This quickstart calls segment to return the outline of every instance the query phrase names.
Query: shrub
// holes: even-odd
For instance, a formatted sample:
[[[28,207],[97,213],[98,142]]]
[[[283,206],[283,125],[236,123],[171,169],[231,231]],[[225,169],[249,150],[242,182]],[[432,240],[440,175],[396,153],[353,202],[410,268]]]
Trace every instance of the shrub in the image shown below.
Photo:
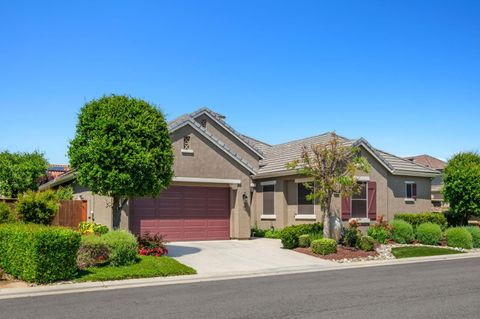
[[[315,223],[311,224],[305,224],[288,226],[281,231],[280,238],[282,242],[283,247],[287,249],[292,249],[298,247],[298,237],[304,234],[319,233],[323,233],[323,224],[319,223]]]
[[[465,228],[471,234],[472,238],[472,243],[473,248],[480,248],[480,228],[476,226],[470,226]]]
[[[438,224],[443,231],[447,228],[448,224],[446,216],[442,213],[432,212],[426,212],[424,213],[403,213],[395,215],[394,219],[399,220],[403,220],[411,224],[414,229],[421,224],[427,223],[431,223]]]
[[[99,235],[108,233],[109,231],[108,227],[104,225],[95,223],[93,222],[80,222],[78,226],[78,229],[81,234],[99,234]]]
[[[266,230],[261,229],[256,225],[252,228],[251,229],[251,233],[252,237],[261,238],[265,237],[265,234]]]
[[[135,237],[130,233],[126,231],[122,230],[115,230],[101,236],[103,238],[110,251],[110,262],[113,266],[117,266],[133,264],[137,261],[137,242]]]
[[[59,210],[59,202],[55,193],[51,190],[40,192],[28,191],[21,195],[20,195],[16,204],[16,209],[19,215],[20,219],[28,223],[33,223],[38,224],[49,225]]]
[[[321,239],[315,240],[311,242],[311,247],[313,252],[317,254],[326,255],[334,253],[336,253],[337,249],[337,242],[333,239],[327,238],[323,238]]]
[[[358,224],[356,220],[352,220],[349,222],[349,226],[346,230],[343,239],[345,246],[352,247],[358,247],[361,235],[361,233],[358,228]]]
[[[281,237],[281,230],[271,229],[270,229],[266,231],[264,235],[265,238],[278,239],[282,238]]]
[[[299,236],[299,247],[310,247],[310,235],[306,234]]]
[[[421,244],[430,245],[438,245],[440,241],[442,238],[442,231],[440,225],[432,223],[423,223],[418,226],[416,230],[416,235],[417,239]]]
[[[16,221],[17,219],[16,213],[14,211],[8,204],[1,202],[0,203],[0,224],[3,223],[12,223]]]
[[[28,224],[4,224],[0,226],[0,267],[7,273],[15,277],[29,282],[44,283],[73,278],[77,272],[76,258],[80,243],[80,234],[72,230],[66,228]]]
[[[391,230],[391,236],[394,241],[401,244],[406,244],[411,242],[414,238],[414,234],[412,225],[407,222],[403,220],[398,219],[390,222]]]
[[[322,239],[323,237],[323,232],[318,232],[314,233],[310,233],[308,234],[310,239],[310,241],[316,240],[318,239]]]
[[[169,253],[165,245],[165,241],[162,235],[158,234],[153,235],[153,236],[148,233],[144,233],[143,235],[137,237],[139,254],[142,255],[147,255],[159,257],[163,255]]]
[[[363,236],[360,238],[359,245],[360,249],[364,251],[374,251],[375,241],[371,236]]]
[[[383,221],[384,217],[383,215],[378,215],[376,221],[374,225],[369,227],[367,231],[368,236],[372,237],[373,239],[382,244],[386,244],[391,235],[391,231],[390,227],[387,223]]]
[[[73,188],[70,186],[64,187],[60,186],[56,191],[56,196],[58,200],[73,200],[74,194]]]
[[[473,246],[473,241],[472,236],[468,230],[462,227],[454,227],[447,229],[446,234],[447,242],[447,246],[451,247],[455,247],[467,249],[471,249]]]
[[[82,236],[79,250],[77,256],[77,265],[79,269],[84,269],[91,266],[97,266],[105,263],[109,261],[109,255],[110,251],[109,248],[102,237],[93,235],[86,236]]]

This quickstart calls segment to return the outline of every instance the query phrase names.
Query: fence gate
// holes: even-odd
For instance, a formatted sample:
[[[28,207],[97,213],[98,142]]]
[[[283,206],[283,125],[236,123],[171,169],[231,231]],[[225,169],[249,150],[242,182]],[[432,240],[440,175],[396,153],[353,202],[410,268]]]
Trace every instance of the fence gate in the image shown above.
[[[87,200],[64,200],[60,202],[60,207],[59,211],[52,222],[52,225],[62,226],[74,228],[77,228],[78,224],[83,221],[87,221]]]

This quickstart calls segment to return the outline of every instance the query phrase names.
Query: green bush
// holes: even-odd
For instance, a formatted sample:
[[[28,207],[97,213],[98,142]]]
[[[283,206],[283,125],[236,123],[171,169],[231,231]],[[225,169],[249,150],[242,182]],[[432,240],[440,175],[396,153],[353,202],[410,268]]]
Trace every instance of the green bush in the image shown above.
[[[360,249],[364,251],[374,251],[375,241],[371,236],[363,236],[360,238],[359,245]]]
[[[312,253],[313,252],[317,254],[326,255],[334,253],[336,253],[337,249],[337,243],[334,239],[326,238],[321,238],[323,239],[318,239],[311,242]]]
[[[47,283],[59,280],[65,280],[73,278],[77,272],[76,258],[80,243],[80,234],[72,230],[64,228],[30,224],[20,224],[6,224],[0,225],[0,267],[7,273],[17,278],[30,282],[43,283]]]
[[[385,225],[374,225],[369,227],[367,232],[368,236],[372,237],[373,239],[382,244],[386,244],[391,235],[390,233],[390,229]]]
[[[318,239],[322,239],[323,237],[323,232],[313,232],[315,233],[310,233],[308,234],[310,239],[310,241],[316,240]]]
[[[113,266],[117,266],[133,264],[137,261],[137,241],[134,235],[126,231],[122,230],[115,230],[101,236],[110,250],[110,262]]]
[[[454,227],[447,229],[446,234],[447,242],[447,246],[451,247],[455,247],[467,249],[471,249],[473,246],[473,239],[471,233],[466,229],[462,227]]]
[[[47,225],[51,224],[52,220],[58,212],[59,208],[59,202],[55,193],[51,190],[41,192],[27,191],[27,192],[19,196],[18,200],[16,203],[16,211],[18,212],[20,219],[27,223],[31,223]]]
[[[251,227],[251,235],[252,237],[261,238],[265,237],[265,234],[267,230],[260,229],[256,224],[252,229]]]
[[[265,238],[278,239],[282,238],[281,237],[281,230],[273,229],[269,229],[271,230],[267,230],[264,235]]]
[[[391,230],[391,236],[394,241],[401,244],[406,244],[411,242],[414,238],[414,234],[412,225],[405,221],[400,219],[396,219],[390,222]]]
[[[305,247],[303,248],[310,247],[310,235],[306,234],[299,236],[299,247]]]
[[[471,234],[472,238],[472,242],[473,248],[480,248],[480,228],[476,226],[469,226],[464,228]]]
[[[319,223],[314,223],[312,224],[308,224],[294,225],[286,227],[281,231],[280,238],[282,242],[283,247],[287,249],[293,249],[298,247],[298,237],[304,234],[319,233],[323,233],[323,224]]]
[[[62,187],[61,185],[56,191],[56,196],[58,200],[73,200],[74,195],[74,191],[72,187],[70,186]]]
[[[1,202],[0,203],[0,224],[3,223],[13,223],[17,221],[17,217],[15,212],[14,211],[8,204]]]
[[[442,213],[432,212],[426,212],[424,213],[400,213],[395,215],[394,218],[396,220],[403,220],[411,224],[414,229],[421,224],[428,223],[438,224],[441,228],[443,232],[447,228],[448,224],[446,216]]]
[[[349,226],[345,231],[343,239],[344,245],[348,247],[358,247],[361,235],[361,233],[359,229],[358,228],[358,224],[355,220],[351,220],[353,221],[349,222]]]
[[[442,231],[440,225],[432,223],[423,223],[418,226],[416,230],[416,235],[417,239],[421,244],[430,245],[438,245],[440,241],[442,238]]]
[[[97,266],[108,262],[110,258],[109,257],[110,252],[109,248],[105,242],[104,238],[94,235],[85,235],[87,236],[82,236],[79,250],[77,256],[77,264],[78,268],[83,269],[92,266]]]
[[[81,234],[105,234],[109,232],[109,230],[107,226],[100,224],[99,224],[92,222],[80,222],[78,226],[78,229]]]

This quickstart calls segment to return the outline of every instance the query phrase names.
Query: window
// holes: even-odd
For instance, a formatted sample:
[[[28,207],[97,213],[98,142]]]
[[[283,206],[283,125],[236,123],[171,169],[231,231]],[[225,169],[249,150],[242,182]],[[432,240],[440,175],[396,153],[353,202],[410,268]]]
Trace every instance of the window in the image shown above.
[[[263,210],[262,214],[265,215],[270,215],[274,216],[275,215],[274,206],[274,184],[267,184],[269,185],[264,185],[262,186],[263,200]]]
[[[206,128],[207,124],[207,120],[205,119],[201,119],[200,123],[203,128]]]
[[[405,192],[405,199],[410,200],[416,200],[417,195],[416,192],[416,183],[414,182],[405,182],[406,191]]]
[[[304,183],[297,183],[297,214],[302,215],[308,215],[306,214],[314,215],[315,213],[314,205],[313,200],[308,200],[306,197],[313,192],[312,188],[307,187]]]
[[[186,135],[188,136],[184,136],[183,143],[183,149],[186,150],[190,150],[190,136]]]
[[[351,204],[352,218],[368,218],[367,189],[367,183],[365,182],[358,182],[360,189],[359,193],[356,194],[352,196],[351,200]]]

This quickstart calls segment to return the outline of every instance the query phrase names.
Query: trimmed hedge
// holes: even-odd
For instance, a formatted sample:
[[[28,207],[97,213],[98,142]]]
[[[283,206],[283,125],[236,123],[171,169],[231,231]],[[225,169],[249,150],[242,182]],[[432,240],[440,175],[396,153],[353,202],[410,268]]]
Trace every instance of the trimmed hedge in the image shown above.
[[[337,243],[334,239],[326,238],[321,238],[323,239],[318,239],[311,242],[312,253],[313,252],[317,254],[326,255],[334,253],[338,252],[337,251]]]
[[[76,258],[80,243],[80,234],[72,230],[66,228],[28,224],[4,224],[0,226],[0,267],[7,273],[15,277],[29,282],[42,283],[47,283],[59,280],[65,280],[73,278],[77,272]]]
[[[135,236],[128,232],[123,230],[114,230],[105,234],[101,237],[104,241],[108,247],[110,251],[110,264],[114,266],[119,266],[132,264],[136,262],[138,258],[137,245],[138,245]]]
[[[411,224],[414,229],[421,224],[427,223],[431,223],[438,224],[441,228],[443,232],[446,229],[448,225],[447,219],[443,213],[429,212],[423,213],[400,213],[395,215],[394,218],[396,220],[403,220]]]
[[[447,246],[467,249],[471,249],[473,246],[473,241],[472,236],[468,230],[463,227],[454,227],[447,229],[446,234],[447,242]]]
[[[7,204],[3,202],[0,202],[0,224],[3,223],[13,223],[17,221],[17,217],[16,214],[12,208]]]
[[[293,249],[299,246],[298,238],[300,235],[316,233],[323,233],[323,224],[319,223],[314,223],[312,224],[308,224],[294,225],[286,227],[281,231],[280,239],[281,239],[283,247],[287,249]]]
[[[402,244],[406,244],[412,242],[414,238],[414,234],[412,225],[405,221],[400,219],[394,219],[394,220],[390,222],[391,230],[391,238],[396,242]]]
[[[371,236],[363,236],[360,238],[359,245],[360,249],[364,251],[374,251],[375,241]]]
[[[302,248],[310,247],[310,236],[309,234],[299,235],[299,247],[304,247]]]
[[[430,245],[438,245],[440,241],[442,238],[442,231],[440,225],[432,223],[423,223],[418,226],[416,230],[416,235],[417,239],[421,244]]]
[[[467,231],[469,231],[472,237],[472,240],[473,248],[480,248],[480,228],[476,226],[467,226],[469,227],[465,227]]]

